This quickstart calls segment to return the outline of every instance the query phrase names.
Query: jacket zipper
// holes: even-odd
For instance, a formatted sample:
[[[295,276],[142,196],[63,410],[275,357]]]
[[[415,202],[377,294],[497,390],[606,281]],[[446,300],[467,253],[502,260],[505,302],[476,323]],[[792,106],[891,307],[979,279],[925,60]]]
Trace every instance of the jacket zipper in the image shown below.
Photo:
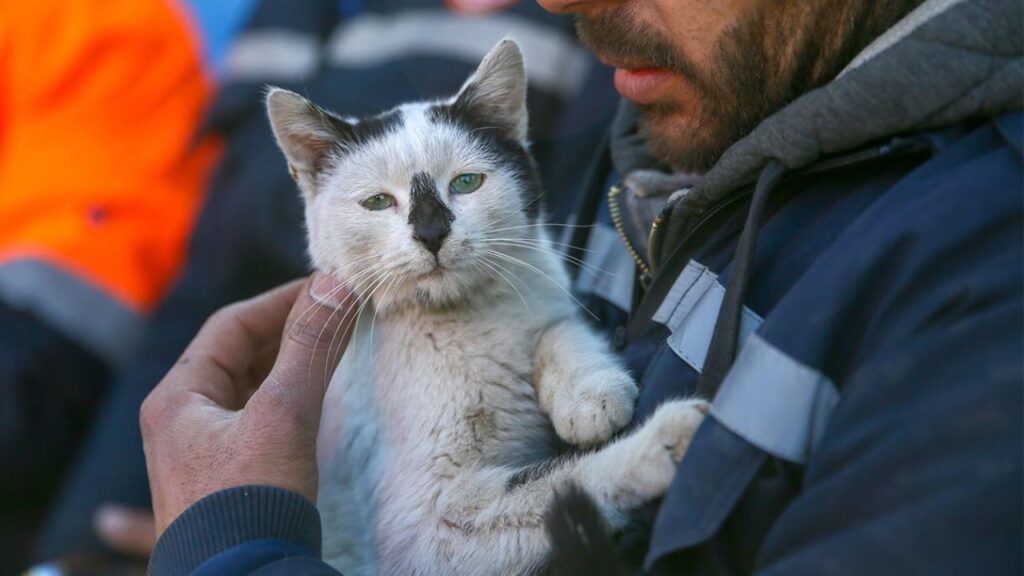
[[[634,245],[633,245],[625,231],[620,208],[618,202],[618,198],[623,190],[621,186],[617,184],[611,186],[608,193],[608,202],[609,210],[613,224],[624,245],[641,272],[640,280],[645,289],[649,284],[652,277],[650,266],[645,262]]]

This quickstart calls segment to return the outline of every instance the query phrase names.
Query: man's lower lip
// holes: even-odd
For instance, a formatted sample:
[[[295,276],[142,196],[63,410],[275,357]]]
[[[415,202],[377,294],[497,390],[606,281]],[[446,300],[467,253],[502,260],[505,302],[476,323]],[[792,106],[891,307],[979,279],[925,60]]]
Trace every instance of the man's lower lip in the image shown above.
[[[658,68],[626,69],[616,68],[614,75],[614,81],[616,89],[622,96],[631,101],[640,104],[648,104],[653,103],[660,99],[667,87],[672,75],[669,70]]]

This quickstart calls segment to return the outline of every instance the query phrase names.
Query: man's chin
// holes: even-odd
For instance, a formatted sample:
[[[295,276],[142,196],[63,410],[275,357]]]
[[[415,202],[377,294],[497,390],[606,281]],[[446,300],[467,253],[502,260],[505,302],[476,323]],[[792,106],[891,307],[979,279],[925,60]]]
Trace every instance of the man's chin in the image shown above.
[[[695,174],[701,174],[709,170],[722,154],[722,147],[711,145],[710,138],[699,119],[659,106],[653,107],[639,107],[643,113],[640,124],[641,133],[651,154],[659,161],[669,166],[673,169]]]

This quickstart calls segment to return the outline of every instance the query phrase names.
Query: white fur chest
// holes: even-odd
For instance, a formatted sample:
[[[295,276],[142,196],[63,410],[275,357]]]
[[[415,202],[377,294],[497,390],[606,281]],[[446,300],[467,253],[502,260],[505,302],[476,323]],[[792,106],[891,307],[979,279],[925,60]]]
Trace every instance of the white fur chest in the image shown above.
[[[429,511],[416,509],[432,502],[458,472],[487,464],[522,465],[551,455],[554,436],[549,419],[540,409],[533,384],[533,355],[540,332],[568,308],[556,306],[526,314],[518,299],[513,304],[499,301],[470,312],[426,314],[410,310],[374,319],[364,313],[326,397],[319,441],[320,495],[318,504],[323,517],[325,559],[347,574],[375,574],[375,530],[387,530],[392,533],[415,529]],[[380,499],[409,498],[400,526],[383,526],[377,512]]]

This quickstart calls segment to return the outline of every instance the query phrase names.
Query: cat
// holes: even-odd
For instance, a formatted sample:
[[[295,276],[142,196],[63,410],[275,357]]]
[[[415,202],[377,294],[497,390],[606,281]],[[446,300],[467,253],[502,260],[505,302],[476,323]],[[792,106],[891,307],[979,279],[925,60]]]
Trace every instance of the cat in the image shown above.
[[[323,524],[323,559],[347,575],[535,574],[544,570],[550,551],[543,518],[556,493],[574,483],[587,492],[610,527],[622,527],[629,510],[664,494],[683,453],[708,407],[697,399],[668,402],[635,430],[606,445],[632,418],[637,389],[630,375],[580,316],[568,288],[570,278],[545,231],[539,204],[541,188],[527,142],[526,76],[518,44],[506,38],[489,53],[455,96],[447,100],[406,104],[371,118],[344,118],[321,109],[298,94],[271,87],[266,99],[272,130],[304,199],[312,265],[347,282],[362,301],[352,338],[328,389],[318,443],[320,478],[318,502]],[[561,440],[587,450],[558,455]]]

